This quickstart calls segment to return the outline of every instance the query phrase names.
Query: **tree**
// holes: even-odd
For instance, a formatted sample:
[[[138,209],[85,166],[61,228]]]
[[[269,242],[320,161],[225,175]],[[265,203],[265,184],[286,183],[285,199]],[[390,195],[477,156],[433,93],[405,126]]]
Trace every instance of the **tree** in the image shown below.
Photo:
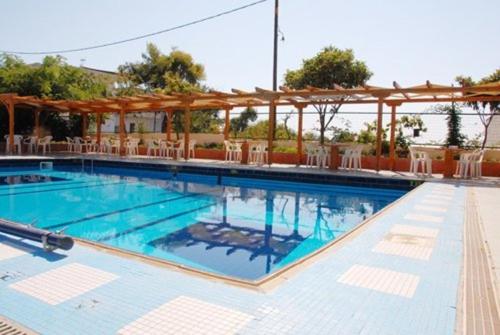
[[[107,96],[106,84],[97,77],[79,68],[67,64],[61,56],[48,56],[44,58],[41,64],[25,64],[20,58],[8,55],[0,55],[0,93],[16,93],[21,96],[36,96],[41,98],[83,100]],[[79,135],[81,119],[79,116],[64,116],[57,112],[44,111],[40,118],[41,124],[47,126],[56,140],[69,136]],[[16,132],[31,132],[34,124],[34,116],[32,111],[16,108]],[[0,137],[7,132],[8,114],[3,108],[0,117]]]
[[[233,133],[236,138],[237,134],[242,132],[247,129],[250,123],[250,122],[254,122],[257,118],[257,111],[252,107],[248,107],[237,117],[231,119],[230,124],[230,129]]]
[[[337,85],[346,88],[351,88],[365,84],[372,75],[365,63],[355,59],[353,51],[350,49],[342,50],[332,46],[325,48],[312,58],[304,60],[301,68],[296,70],[288,70],[285,75],[285,85],[294,89],[303,89],[310,86],[327,89],[333,89]],[[325,140],[325,133],[329,128],[330,124],[342,105],[342,103],[333,105],[329,105],[327,100],[319,100],[313,105],[318,114],[319,120],[320,143],[323,144]],[[347,98],[341,98],[342,101]]]
[[[349,120],[346,120],[342,118],[340,118],[341,124],[340,126],[332,126],[331,128],[333,132],[333,134],[332,141],[335,142],[340,143],[344,143],[355,142],[357,134],[356,133],[351,131],[350,128],[351,128],[351,124]]]
[[[494,116],[500,114],[500,101],[485,101],[481,102],[469,102],[465,103],[466,106],[471,107],[475,110],[480,119],[484,129],[483,141],[482,142],[481,149],[485,149],[484,148],[487,142],[488,136],[488,130]],[[494,73],[481,79],[480,81],[476,82],[470,77],[459,76],[456,80],[464,87],[500,82],[500,69],[497,69]]]
[[[149,93],[154,92],[169,94],[170,93],[187,93],[196,91],[200,92],[204,90],[201,81],[205,79],[205,74],[203,65],[195,62],[190,54],[176,49],[174,49],[168,54],[163,54],[156,45],[148,42],[146,52],[142,54],[142,61],[134,63],[127,63],[118,67],[120,73],[130,81],[124,87],[133,87],[137,90],[142,90]]]
[[[142,61],[134,63],[129,63],[119,66],[118,71],[128,80],[123,86],[121,93],[127,95],[141,92],[150,93],[162,93],[166,94],[181,93],[204,92],[208,90],[202,83],[205,78],[204,66],[200,63],[196,63],[190,54],[173,48],[169,54],[163,54],[156,45],[148,42],[146,52],[142,54]],[[194,132],[204,132],[216,129],[221,121],[218,116],[218,111],[214,110],[192,111],[191,130]],[[183,131],[183,110],[178,110],[173,112],[173,128],[179,138],[179,133]],[[166,122],[166,118],[163,119],[163,128],[165,128]]]
[[[248,126],[245,130],[240,133],[240,136],[244,138],[259,139],[266,139],[268,135],[269,127],[269,120],[262,120]],[[288,133],[283,123],[276,125],[276,140],[285,140],[296,139],[298,134],[293,130],[288,128]]]
[[[292,131],[289,129],[288,124],[289,121],[293,114],[293,110],[289,112],[283,117],[283,125],[286,136],[286,139],[290,140],[292,135]]]
[[[448,146],[454,146],[463,147],[466,137],[465,135],[461,133],[461,115],[462,111],[454,101],[449,105],[437,105],[432,108],[435,112],[446,114],[447,127],[448,127],[445,143]]]

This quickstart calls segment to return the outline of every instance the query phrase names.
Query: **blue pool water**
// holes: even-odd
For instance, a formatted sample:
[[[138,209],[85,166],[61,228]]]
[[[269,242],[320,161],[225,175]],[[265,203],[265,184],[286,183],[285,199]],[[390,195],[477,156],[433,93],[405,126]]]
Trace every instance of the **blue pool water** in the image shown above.
[[[257,280],[307,255],[356,227],[361,222],[404,194],[406,192],[395,190],[279,182],[264,180],[184,174],[173,176],[167,172],[97,167],[92,174],[78,172],[68,166],[51,171],[29,170],[0,170],[0,217],[18,222],[33,223],[36,227],[65,232],[69,235],[173,262],[196,269],[246,280]]]

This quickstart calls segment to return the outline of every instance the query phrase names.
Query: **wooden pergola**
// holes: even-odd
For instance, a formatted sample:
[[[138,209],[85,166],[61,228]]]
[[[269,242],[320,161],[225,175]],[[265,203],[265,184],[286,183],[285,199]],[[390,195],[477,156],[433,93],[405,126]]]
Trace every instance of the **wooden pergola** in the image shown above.
[[[78,113],[82,115],[84,136],[87,126],[89,113],[95,114],[97,119],[97,143],[101,141],[101,122],[103,113],[119,113],[119,126],[120,152],[124,154],[125,135],[125,113],[164,111],[167,115],[166,138],[170,141],[172,126],[172,112],[177,111],[184,111],[184,153],[187,161],[191,123],[191,112],[195,110],[225,110],[224,138],[229,139],[229,114],[232,109],[240,107],[269,107],[268,164],[272,164],[273,144],[273,134],[276,106],[294,106],[298,111],[297,155],[302,156],[302,133],[303,111],[309,105],[359,104],[373,104],[377,106],[376,163],[376,169],[380,170],[380,159],[382,151],[382,122],[384,105],[391,107],[390,152],[390,160],[393,164],[395,157],[395,142],[396,108],[406,103],[426,103],[492,101],[500,101],[500,82],[468,87],[457,87],[433,84],[428,81],[424,84],[410,87],[401,87],[397,82],[393,82],[393,87],[388,88],[372,86],[367,86],[346,89],[336,85],[331,89],[322,89],[313,87],[297,90],[281,87],[279,91],[273,91],[256,87],[253,93],[233,88],[231,92],[212,91],[205,93],[175,94],[154,94],[106,98],[90,100],[52,100],[29,96],[20,96],[12,93],[0,94],[0,101],[6,106],[9,116],[9,136],[10,150],[13,151],[14,142],[15,106],[32,107],[35,112],[36,135],[39,135],[39,114],[43,109],[65,113]]]

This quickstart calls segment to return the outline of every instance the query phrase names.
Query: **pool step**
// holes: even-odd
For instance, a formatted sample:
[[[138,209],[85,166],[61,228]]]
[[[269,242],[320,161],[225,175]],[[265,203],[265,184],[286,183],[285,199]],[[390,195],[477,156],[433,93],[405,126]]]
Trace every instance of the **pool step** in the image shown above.
[[[0,316],[0,335],[34,335],[38,334],[34,332],[25,328],[25,327],[19,325],[11,320],[4,317]]]

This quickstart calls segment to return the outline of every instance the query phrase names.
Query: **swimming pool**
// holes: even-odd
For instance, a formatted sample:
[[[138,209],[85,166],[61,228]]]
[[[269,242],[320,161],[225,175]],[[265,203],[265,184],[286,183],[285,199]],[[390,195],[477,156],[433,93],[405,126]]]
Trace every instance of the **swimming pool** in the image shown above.
[[[79,171],[79,167],[61,165],[50,171],[28,168],[0,169],[0,217],[14,221],[33,224],[37,227],[65,233],[75,237],[167,261],[197,270],[247,281],[259,280],[308,255],[348,232],[372,215],[404,194],[402,190],[368,188],[275,181],[259,179],[147,170],[104,167],[95,167],[92,174]]]

